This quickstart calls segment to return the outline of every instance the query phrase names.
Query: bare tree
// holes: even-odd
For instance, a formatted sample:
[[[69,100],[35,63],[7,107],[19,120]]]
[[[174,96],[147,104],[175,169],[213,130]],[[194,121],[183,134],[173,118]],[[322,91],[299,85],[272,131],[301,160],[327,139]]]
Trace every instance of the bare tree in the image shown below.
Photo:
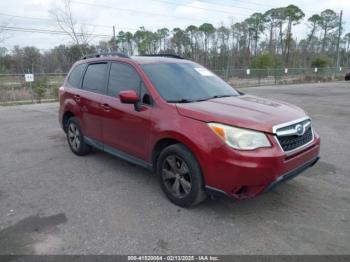
[[[10,21],[1,21],[0,24],[0,44],[5,42],[5,40],[9,38],[8,31],[6,29],[7,26],[9,26]]]
[[[82,45],[87,45],[91,39],[91,33],[89,33],[85,25],[79,25],[73,15],[71,6],[72,2],[71,0],[61,0],[61,6],[56,6],[50,10],[50,14],[54,17],[60,29],[66,33],[79,48],[82,53],[84,53],[83,50]]]
[[[4,30],[2,25],[0,25],[0,44],[4,42],[4,37],[5,39],[4,34]]]

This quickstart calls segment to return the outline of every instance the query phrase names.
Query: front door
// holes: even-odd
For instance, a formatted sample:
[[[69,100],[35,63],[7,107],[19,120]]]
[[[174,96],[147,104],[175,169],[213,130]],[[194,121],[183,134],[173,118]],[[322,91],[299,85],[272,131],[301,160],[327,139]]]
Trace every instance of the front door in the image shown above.
[[[104,111],[102,119],[102,123],[103,143],[122,154],[125,153],[133,157],[135,157],[144,161],[149,161],[148,150],[149,139],[151,131],[151,124],[150,119],[152,108],[149,102],[150,99],[143,99],[145,97],[149,95],[138,74],[130,64],[114,62],[110,66],[109,80],[107,87],[107,95],[103,97],[102,106]],[[118,94],[124,90],[134,90],[139,94],[141,98],[144,102],[141,107],[141,111],[136,111],[134,105],[121,103]]]
[[[85,137],[102,142],[102,129],[101,116],[103,109],[101,106],[101,101],[102,97],[105,93],[106,86],[107,80],[107,71],[108,63],[95,63],[93,64],[89,64],[84,75],[82,83],[82,88],[79,92],[77,99],[79,99],[80,108],[81,112],[81,127]]]

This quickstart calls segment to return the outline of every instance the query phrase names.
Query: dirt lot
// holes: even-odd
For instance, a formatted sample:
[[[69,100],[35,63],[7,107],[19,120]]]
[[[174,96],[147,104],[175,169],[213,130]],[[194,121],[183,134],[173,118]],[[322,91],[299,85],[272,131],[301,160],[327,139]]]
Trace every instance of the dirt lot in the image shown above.
[[[350,83],[327,83],[322,84],[265,87],[241,89],[246,93],[285,100],[303,107],[313,118],[315,127],[322,138],[321,160],[315,167],[271,192],[254,199],[237,202],[229,199],[209,200],[194,209],[182,209],[170,203],[162,193],[155,177],[150,172],[98,151],[86,157],[75,157],[70,151],[57,120],[57,104],[48,104],[6,107],[0,108],[0,254],[140,254],[144,253],[183,254],[350,254]]]

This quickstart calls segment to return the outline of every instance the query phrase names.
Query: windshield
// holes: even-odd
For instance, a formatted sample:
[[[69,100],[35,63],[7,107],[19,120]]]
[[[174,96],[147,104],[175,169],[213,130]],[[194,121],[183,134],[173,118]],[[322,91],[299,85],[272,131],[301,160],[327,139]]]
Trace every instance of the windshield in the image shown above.
[[[191,102],[205,100],[222,97],[240,95],[231,86],[205,68],[195,63],[159,63],[155,64],[145,64],[141,66],[158,91],[162,98],[169,102]]]

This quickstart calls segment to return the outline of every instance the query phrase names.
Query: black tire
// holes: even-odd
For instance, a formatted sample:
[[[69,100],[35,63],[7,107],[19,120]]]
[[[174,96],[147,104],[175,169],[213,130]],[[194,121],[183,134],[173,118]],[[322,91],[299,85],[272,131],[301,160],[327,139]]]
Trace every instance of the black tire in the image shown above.
[[[85,143],[83,134],[78,119],[74,117],[71,117],[67,122],[67,133],[66,131],[67,139],[70,148],[73,153],[79,156],[82,156],[87,154],[91,152],[91,146]]]
[[[182,144],[175,144],[167,147],[162,151],[157,161],[157,173],[161,187],[164,192],[169,199],[171,201],[175,204],[182,207],[189,207],[194,206],[205,200],[207,196],[204,189],[204,183],[202,173],[198,162],[194,155]]]

